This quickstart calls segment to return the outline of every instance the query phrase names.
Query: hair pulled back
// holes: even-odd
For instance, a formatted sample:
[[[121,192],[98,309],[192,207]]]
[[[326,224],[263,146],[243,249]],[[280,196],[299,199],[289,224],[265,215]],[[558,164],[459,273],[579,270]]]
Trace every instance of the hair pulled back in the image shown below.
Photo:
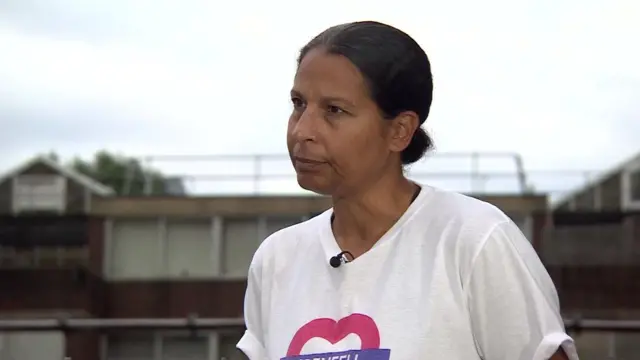
[[[361,21],[334,26],[320,33],[301,49],[298,61],[298,66],[308,52],[316,48],[324,48],[328,53],[344,56],[359,69],[367,84],[371,97],[381,110],[385,118],[392,119],[405,111],[412,111],[417,114],[421,125],[426,121],[432,104],[433,83],[430,63],[424,50],[410,36],[398,29],[382,23],[371,21]],[[402,164],[408,165],[420,160],[428,150],[433,149],[433,140],[421,126],[415,132],[409,145],[401,154]]]

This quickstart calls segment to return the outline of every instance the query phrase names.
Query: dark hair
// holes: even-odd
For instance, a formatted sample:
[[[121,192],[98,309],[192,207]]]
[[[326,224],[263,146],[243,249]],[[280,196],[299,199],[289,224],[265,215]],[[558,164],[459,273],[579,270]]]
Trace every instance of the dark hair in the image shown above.
[[[433,85],[430,62],[424,50],[408,35],[400,30],[388,25],[372,21],[364,21],[338,25],[323,31],[302,48],[298,60],[298,65],[310,50],[321,47],[329,53],[344,56],[358,68],[366,81],[372,98],[381,110],[385,118],[392,119],[404,111],[412,111],[418,114],[420,125],[424,123],[429,113],[432,101]],[[419,127],[414,134],[410,144],[400,155],[403,165],[411,164],[421,159],[427,151],[433,148],[433,141],[423,128]]]

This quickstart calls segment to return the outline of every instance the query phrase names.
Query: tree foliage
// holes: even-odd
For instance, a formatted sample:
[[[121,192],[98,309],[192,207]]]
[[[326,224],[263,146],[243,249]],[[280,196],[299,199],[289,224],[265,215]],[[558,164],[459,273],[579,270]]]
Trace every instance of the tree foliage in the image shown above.
[[[163,195],[168,193],[168,185],[165,176],[159,171],[149,167],[145,167],[138,159],[108,152],[103,150],[96,153],[92,160],[87,161],[80,158],[75,158],[70,164],[75,170],[92,178],[99,182],[112,188],[120,195],[128,196],[143,195]]]

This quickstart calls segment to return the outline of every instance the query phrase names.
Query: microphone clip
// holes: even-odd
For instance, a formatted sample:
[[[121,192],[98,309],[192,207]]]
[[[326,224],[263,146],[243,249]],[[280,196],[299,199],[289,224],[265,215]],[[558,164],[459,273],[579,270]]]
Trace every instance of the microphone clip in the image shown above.
[[[347,255],[347,254],[351,257],[351,261],[355,258],[354,257],[349,251],[343,251],[338,254],[330,258],[329,263],[331,267],[336,268],[340,267],[343,263],[351,262],[345,255]]]

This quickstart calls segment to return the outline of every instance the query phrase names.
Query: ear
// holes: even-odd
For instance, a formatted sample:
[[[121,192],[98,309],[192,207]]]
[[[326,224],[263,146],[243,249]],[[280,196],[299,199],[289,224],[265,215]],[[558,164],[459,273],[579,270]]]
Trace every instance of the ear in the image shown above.
[[[406,149],[411,141],[415,132],[420,125],[418,116],[415,112],[409,111],[401,113],[391,121],[389,135],[389,149],[393,152],[397,152],[399,153]]]

